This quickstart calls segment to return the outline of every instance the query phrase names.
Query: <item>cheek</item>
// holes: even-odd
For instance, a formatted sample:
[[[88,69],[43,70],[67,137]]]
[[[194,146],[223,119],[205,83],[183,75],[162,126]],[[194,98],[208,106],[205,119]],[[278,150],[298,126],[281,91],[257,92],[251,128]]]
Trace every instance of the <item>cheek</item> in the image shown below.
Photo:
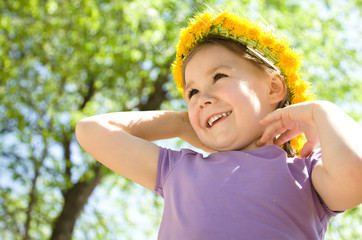
[[[255,98],[254,92],[246,85],[244,84],[237,84],[239,85],[234,84],[236,85],[230,87],[223,92],[224,95],[227,100],[232,104],[237,105],[235,106],[241,105],[245,106],[246,105],[250,105],[250,103],[254,102]]]
[[[195,130],[195,127],[199,126],[199,117],[198,112],[192,104],[189,104],[188,107],[188,112],[189,120],[191,124],[191,125]]]
[[[256,92],[248,86],[246,85],[240,85],[233,88],[235,89],[230,89],[228,97],[230,102],[234,105],[234,106],[243,116],[244,117],[248,116],[248,118],[252,118],[256,117],[259,118],[263,111],[262,108],[262,103],[258,96]]]

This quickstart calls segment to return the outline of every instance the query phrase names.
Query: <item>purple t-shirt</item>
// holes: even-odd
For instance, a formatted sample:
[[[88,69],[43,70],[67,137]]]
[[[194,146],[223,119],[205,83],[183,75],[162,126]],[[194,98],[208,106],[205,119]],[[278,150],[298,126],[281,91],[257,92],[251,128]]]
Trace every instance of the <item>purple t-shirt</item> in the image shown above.
[[[322,155],[318,150],[306,159],[292,158],[287,158],[286,153],[277,146],[271,145],[257,149],[245,151],[215,152],[206,157],[189,149],[178,151],[161,148],[159,158],[156,187],[155,192],[164,198],[164,209],[158,239],[163,240],[195,240],[206,239],[211,240],[230,239],[294,239],[323,239],[328,226],[329,219],[336,214],[328,209],[321,201],[311,183],[311,171]]]

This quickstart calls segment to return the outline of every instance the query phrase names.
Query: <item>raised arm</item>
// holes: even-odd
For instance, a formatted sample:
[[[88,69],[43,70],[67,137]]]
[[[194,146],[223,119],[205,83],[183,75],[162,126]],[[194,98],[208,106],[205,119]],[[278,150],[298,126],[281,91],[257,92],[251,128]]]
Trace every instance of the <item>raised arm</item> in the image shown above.
[[[362,128],[351,118],[332,103],[323,102],[320,104],[316,104],[313,109],[313,114],[318,131],[322,153],[322,162],[316,166],[312,174],[312,178],[313,184],[317,191],[330,209],[338,211],[352,208],[358,205],[362,202],[362,143],[361,139],[362,135]]]
[[[81,146],[91,155],[97,160],[112,170],[133,181],[151,190],[155,188],[159,150],[158,146],[150,142],[151,141],[176,137],[180,137],[196,146],[202,147],[192,129],[189,123],[186,112],[165,111],[147,111],[143,112],[121,112],[105,114],[89,117],[78,122],[76,129],[76,136]]]
[[[269,140],[280,134],[282,135],[275,142],[276,145],[280,145],[301,133],[305,134],[307,141],[301,152],[301,157],[307,157],[320,143],[322,154],[322,160],[314,169],[312,173],[312,182],[316,190],[330,209],[336,211],[346,210],[359,205],[362,201],[362,143],[361,138],[362,134],[362,130],[361,126],[332,103],[324,101],[316,101],[292,105],[283,109],[279,109],[266,116],[261,122],[262,125],[268,125],[265,131],[259,142],[260,145],[264,144]]]

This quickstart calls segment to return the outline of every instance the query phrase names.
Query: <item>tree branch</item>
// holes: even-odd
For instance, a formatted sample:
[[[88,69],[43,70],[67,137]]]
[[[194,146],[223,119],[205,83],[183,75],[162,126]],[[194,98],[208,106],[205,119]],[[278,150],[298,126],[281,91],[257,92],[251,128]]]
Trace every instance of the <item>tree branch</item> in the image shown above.
[[[62,141],[65,164],[65,174],[68,179],[71,179],[71,170],[72,164],[70,158],[71,154],[71,150],[70,147],[71,141],[67,136],[64,130],[63,131],[63,141]]]
[[[79,110],[83,110],[86,105],[90,100],[94,94],[95,92],[95,82],[94,78],[91,78],[91,80],[87,82],[87,87],[88,87],[86,95],[84,96],[82,104],[80,104],[79,109]]]
[[[144,104],[140,103],[138,107],[141,111],[154,110],[159,109],[162,103],[162,102],[166,100],[166,93],[163,89],[163,85],[167,80],[167,75],[159,75],[154,85],[154,90],[152,94],[150,94],[148,99],[147,103]]]
[[[32,219],[32,209],[36,202],[36,190],[37,192],[36,186],[38,178],[40,174],[40,169],[48,153],[48,148],[46,139],[43,139],[44,143],[44,147],[39,161],[37,161],[34,155],[35,150],[33,147],[32,152],[33,154],[31,158],[35,166],[35,171],[34,176],[32,180],[32,184],[31,189],[29,193],[29,200],[27,209],[26,214],[26,220],[24,226],[25,229],[24,240],[30,239],[29,234],[30,223]]]
[[[103,175],[100,170],[101,166],[100,164],[96,164],[90,171],[94,171],[94,177],[89,180],[80,181],[71,188],[66,191],[64,195],[64,203],[62,211],[57,219],[54,224],[51,240],[66,240],[71,239],[75,223],[81,212],[88,200],[91,194],[95,188],[100,182],[103,177]]]

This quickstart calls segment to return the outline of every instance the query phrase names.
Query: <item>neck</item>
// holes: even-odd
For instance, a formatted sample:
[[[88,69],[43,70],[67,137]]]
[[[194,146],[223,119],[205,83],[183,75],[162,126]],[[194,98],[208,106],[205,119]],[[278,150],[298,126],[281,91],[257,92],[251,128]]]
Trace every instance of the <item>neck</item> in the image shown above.
[[[266,144],[262,145],[258,145],[257,143],[258,139],[255,140],[251,143],[245,147],[239,150],[250,150],[257,149],[264,146],[270,145],[274,145],[273,141],[271,140],[269,140]]]

